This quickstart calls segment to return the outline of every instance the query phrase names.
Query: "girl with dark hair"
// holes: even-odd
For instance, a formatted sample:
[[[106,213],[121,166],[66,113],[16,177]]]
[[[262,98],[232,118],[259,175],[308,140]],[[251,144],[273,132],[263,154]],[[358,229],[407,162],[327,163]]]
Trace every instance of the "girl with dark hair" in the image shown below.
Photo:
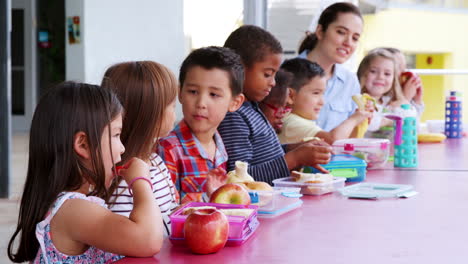
[[[323,130],[330,131],[349,117],[354,113],[356,106],[352,100],[352,95],[359,94],[360,90],[359,82],[355,75],[343,67],[341,64],[347,61],[354,52],[358,43],[363,27],[363,20],[359,10],[355,5],[347,2],[339,2],[329,6],[321,13],[315,33],[308,32],[299,49],[299,58],[304,58],[317,63],[324,69],[327,82],[324,97],[325,104],[321,110],[318,118],[317,123]]]
[[[31,125],[28,170],[19,212],[18,225],[8,245],[8,257],[14,262],[34,261],[35,263],[109,263],[124,257],[121,255],[140,256],[152,256],[160,250],[163,236],[161,228],[154,219],[162,218],[152,195],[151,187],[148,183],[149,167],[141,159],[132,158],[119,173],[131,187],[136,205],[129,219],[108,210],[104,201],[108,196],[108,189],[117,173],[115,166],[121,159],[121,155],[125,150],[120,140],[123,108],[115,95],[109,91],[94,85],[69,82],[65,82],[48,91],[41,99],[35,111]],[[14,244],[19,244],[15,253]],[[19,243],[14,242],[19,237]]]
[[[151,61],[136,61],[121,63],[111,66],[105,73],[102,83],[102,88],[113,90],[121,101],[125,109],[125,115],[123,122],[122,134],[121,138],[126,150],[119,165],[125,164],[133,157],[137,157],[145,161],[150,167],[150,180],[153,186],[153,196],[159,206],[163,221],[156,222],[163,226],[164,234],[168,237],[170,230],[170,221],[169,216],[178,205],[178,194],[167,168],[160,156],[156,153],[157,147],[157,138],[164,137],[172,130],[175,120],[175,102],[178,91],[178,83],[173,73],[164,65]],[[123,179],[119,178],[111,189],[112,194],[108,202],[110,209],[114,212],[128,217],[134,208],[134,201],[127,183]]]

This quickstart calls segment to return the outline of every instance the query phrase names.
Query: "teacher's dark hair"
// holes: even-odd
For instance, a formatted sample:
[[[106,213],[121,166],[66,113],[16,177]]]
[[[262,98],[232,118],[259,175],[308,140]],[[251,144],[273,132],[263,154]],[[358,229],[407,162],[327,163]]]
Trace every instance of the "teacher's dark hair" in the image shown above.
[[[327,7],[321,14],[317,23],[322,26],[322,31],[325,32],[330,24],[337,20],[339,13],[350,13],[354,14],[362,19],[361,13],[357,6],[353,4],[346,2],[338,2]],[[298,52],[299,54],[306,50],[313,50],[316,45],[318,40],[315,32],[306,32],[306,36],[300,45]]]

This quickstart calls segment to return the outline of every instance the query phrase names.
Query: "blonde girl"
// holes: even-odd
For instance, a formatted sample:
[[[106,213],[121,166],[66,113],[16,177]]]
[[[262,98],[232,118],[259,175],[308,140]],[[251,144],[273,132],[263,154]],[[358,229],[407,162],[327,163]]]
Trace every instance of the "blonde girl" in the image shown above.
[[[165,236],[169,235],[170,229],[170,221],[169,216],[178,205],[178,198],[176,190],[166,167],[161,158],[155,153],[157,138],[164,137],[172,130],[175,120],[175,101],[178,89],[178,83],[172,72],[164,65],[151,61],[134,61],[121,63],[112,66],[106,71],[102,83],[103,89],[109,89],[115,92],[125,108],[125,116],[123,122],[122,134],[121,138],[126,150],[119,165],[125,164],[132,157],[137,157],[145,161],[150,167],[150,179],[153,186],[153,196],[159,206],[163,220],[158,222],[162,226]],[[114,212],[128,217],[133,209],[134,201],[127,184],[123,179],[118,179],[112,190],[112,194],[108,202],[110,209]]]
[[[414,74],[409,75],[412,76],[405,81],[402,77],[407,72],[406,65],[406,60],[405,56],[402,51],[396,48],[390,47],[384,47],[382,48],[378,48],[373,50],[383,49],[389,52],[393,55],[398,66],[399,75],[399,80],[403,93],[407,100],[409,100],[414,109],[416,109],[419,118],[421,117],[425,107],[423,100],[423,87],[421,79],[418,75]]]
[[[409,103],[402,93],[398,78],[398,67],[392,54],[384,50],[377,50],[370,53],[364,57],[359,66],[357,74],[361,85],[361,93],[367,93],[376,99],[378,111],[374,114],[369,127],[369,131],[374,131],[383,126],[388,126],[392,124],[392,121],[383,118],[383,112],[387,110],[391,111],[393,108],[400,107],[400,105]]]
[[[122,126],[122,107],[116,96],[111,92],[94,85],[69,82],[65,82],[47,91],[38,104],[34,114],[31,126],[29,156],[27,176],[20,207],[18,225],[8,245],[8,255],[11,261],[18,263],[28,261],[36,263],[108,263],[120,259],[125,255],[142,257],[155,255],[162,246],[162,230],[154,219],[161,219],[158,208],[152,196],[151,186],[148,182],[149,170],[147,164],[136,158],[130,159],[120,173],[132,190],[135,198],[135,206],[129,218],[114,213],[107,209],[103,199],[107,197],[109,187],[116,173],[115,164],[121,161],[121,156],[125,149],[120,140],[120,133]]]

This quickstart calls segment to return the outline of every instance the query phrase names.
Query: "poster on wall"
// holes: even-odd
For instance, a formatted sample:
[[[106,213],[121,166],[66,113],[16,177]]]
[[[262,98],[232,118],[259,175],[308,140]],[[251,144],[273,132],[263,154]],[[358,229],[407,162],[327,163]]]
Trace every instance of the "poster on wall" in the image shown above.
[[[80,42],[80,34],[81,36],[80,27],[80,17],[78,16],[74,16],[72,17],[67,17],[67,23],[68,39],[68,43],[71,44],[79,44]]]

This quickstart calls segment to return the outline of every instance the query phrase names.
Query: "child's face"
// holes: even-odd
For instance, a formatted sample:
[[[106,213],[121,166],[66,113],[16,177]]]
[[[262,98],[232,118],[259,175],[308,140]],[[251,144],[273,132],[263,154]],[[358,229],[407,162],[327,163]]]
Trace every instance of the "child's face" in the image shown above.
[[[381,97],[391,89],[393,83],[394,77],[394,64],[392,60],[385,58],[381,57],[377,57],[371,61],[368,69],[365,80],[365,87],[368,93],[373,97],[377,99],[381,99]]]
[[[320,46],[323,47],[325,55],[332,61],[336,63],[343,63],[347,61],[354,52],[358,44],[363,27],[363,22],[360,17],[352,13],[339,13],[336,20],[330,24],[325,32],[320,31],[316,32],[320,42]]]
[[[196,65],[188,71],[179,97],[182,107],[184,118],[188,125],[196,136],[204,134],[212,136],[228,111],[235,111],[239,106],[236,100],[239,96],[233,98],[230,86],[230,80],[227,72],[216,68],[208,70]]]
[[[323,77],[317,76],[313,78],[297,92],[293,90],[291,92],[291,98],[293,102],[292,112],[302,117],[310,120],[314,120],[318,119],[319,113],[324,103],[323,96],[325,90],[326,84],[326,79]]]
[[[279,68],[281,63],[282,58],[282,54],[268,54],[262,62],[256,62],[250,67],[245,68],[244,94],[247,100],[257,102],[261,101],[268,95],[272,88],[275,84],[275,75]]]
[[[125,148],[121,141],[120,137],[122,129],[122,116],[120,113],[110,124],[110,125],[105,127],[101,139],[101,146],[102,160],[105,168],[106,180],[106,186],[108,189],[114,177],[113,169],[114,165],[121,161],[121,156],[124,152]],[[110,146],[109,143],[109,128],[110,130]]]
[[[291,108],[286,106],[286,102],[283,103],[285,104],[274,104],[276,103],[262,101],[260,105],[260,108],[271,125],[278,134],[281,133],[283,125],[283,121],[282,120],[284,116],[290,112]],[[289,94],[286,95],[289,96]]]
[[[172,129],[173,129],[176,118],[175,109],[176,104],[176,100],[175,99],[165,108],[164,113],[165,113],[164,118],[161,124],[162,125],[158,136],[160,138],[167,136]]]

